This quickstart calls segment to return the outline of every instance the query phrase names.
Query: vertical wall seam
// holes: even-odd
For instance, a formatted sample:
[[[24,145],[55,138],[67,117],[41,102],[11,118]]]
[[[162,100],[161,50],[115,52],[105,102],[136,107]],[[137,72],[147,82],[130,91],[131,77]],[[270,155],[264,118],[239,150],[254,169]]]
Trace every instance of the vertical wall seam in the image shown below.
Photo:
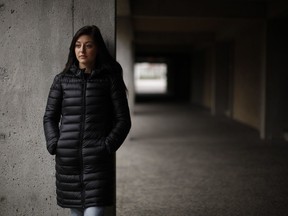
[[[264,22],[263,27],[264,30],[262,30],[262,54],[261,58],[262,62],[261,67],[261,78],[260,76],[261,81],[261,85],[260,112],[260,138],[265,139],[267,139],[267,116],[266,112],[267,106],[267,61],[267,36],[268,32],[267,29],[267,22]]]
[[[72,38],[74,34],[74,13],[75,9],[74,2],[75,4],[74,0],[72,0],[71,10],[72,14],[72,23],[71,21],[72,25]]]
[[[114,2],[114,7],[115,5],[114,10],[114,51],[113,55],[115,58],[115,59],[117,58],[116,54],[117,50],[117,29],[118,31],[117,24],[118,24],[117,21],[117,9],[118,5],[116,0]]]
[[[212,64],[211,81],[211,112],[212,115],[216,115],[216,48],[214,44],[212,47]]]
[[[114,2],[115,9],[114,12],[114,56],[116,60],[117,55],[116,57],[117,49],[117,35],[118,25],[117,27],[118,23],[117,15],[118,5],[118,1],[116,0]]]

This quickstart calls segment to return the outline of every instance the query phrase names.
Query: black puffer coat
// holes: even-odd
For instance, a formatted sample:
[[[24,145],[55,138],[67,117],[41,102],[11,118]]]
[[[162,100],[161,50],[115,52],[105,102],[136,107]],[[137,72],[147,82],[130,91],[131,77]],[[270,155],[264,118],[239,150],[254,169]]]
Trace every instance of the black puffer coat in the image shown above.
[[[68,72],[58,74],[55,78],[49,93],[44,119],[44,130],[47,143],[47,148],[50,154],[56,154],[56,172],[57,202],[61,207],[76,208],[85,208],[93,206],[104,206],[113,204],[114,171],[114,152],[118,149],[125,139],[131,127],[131,123],[124,82],[120,72],[98,71],[96,70],[92,71],[91,76],[86,79],[83,71],[74,66]]]

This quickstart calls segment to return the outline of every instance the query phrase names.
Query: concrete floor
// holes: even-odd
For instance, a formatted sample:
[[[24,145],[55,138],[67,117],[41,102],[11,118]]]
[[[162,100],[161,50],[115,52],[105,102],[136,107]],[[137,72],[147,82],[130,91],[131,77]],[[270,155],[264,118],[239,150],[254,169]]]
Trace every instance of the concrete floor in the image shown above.
[[[269,143],[259,140],[257,131],[225,118],[212,118],[208,112],[183,105],[161,104],[144,104],[135,106],[135,115],[133,119],[133,126],[129,139],[119,150],[117,156],[117,216],[230,216],[288,216],[288,143]]]

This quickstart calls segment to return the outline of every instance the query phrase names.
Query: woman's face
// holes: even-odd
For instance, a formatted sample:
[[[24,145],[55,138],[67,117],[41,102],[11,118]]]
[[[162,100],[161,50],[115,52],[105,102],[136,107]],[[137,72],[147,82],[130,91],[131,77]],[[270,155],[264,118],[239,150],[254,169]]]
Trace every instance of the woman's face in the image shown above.
[[[94,66],[97,50],[96,51],[96,46],[91,36],[87,35],[81,35],[77,40],[75,44],[75,54],[77,59],[79,63],[79,67],[82,69],[83,68],[92,69],[93,65]]]

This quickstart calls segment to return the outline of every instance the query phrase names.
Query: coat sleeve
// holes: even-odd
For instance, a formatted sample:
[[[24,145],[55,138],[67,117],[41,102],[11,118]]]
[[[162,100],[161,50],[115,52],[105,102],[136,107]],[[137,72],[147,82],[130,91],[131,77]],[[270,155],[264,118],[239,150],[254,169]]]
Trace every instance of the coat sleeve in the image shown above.
[[[112,101],[113,109],[114,116],[113,117],[114,124],[112,129],[106,138],[105,142],[108,152],[111,153],[116,152],[118,148],[119,148],[126,138],[130,130],[131,126],[131,121],[126,92],[126,88],[121,73],[116,73],[118,74],[113,74],[111,77],[111,90],[110,92]]]
[[[54,79],[53,83],[50,89],[47,101],[45,112],[43,119],[44,132],[46,140],[46,144],[48,152],[53,156],[56,152],[56,148],[59,137],[59,123],[61,115],[62,93],[62,92],[59,75],[56,75]]]

